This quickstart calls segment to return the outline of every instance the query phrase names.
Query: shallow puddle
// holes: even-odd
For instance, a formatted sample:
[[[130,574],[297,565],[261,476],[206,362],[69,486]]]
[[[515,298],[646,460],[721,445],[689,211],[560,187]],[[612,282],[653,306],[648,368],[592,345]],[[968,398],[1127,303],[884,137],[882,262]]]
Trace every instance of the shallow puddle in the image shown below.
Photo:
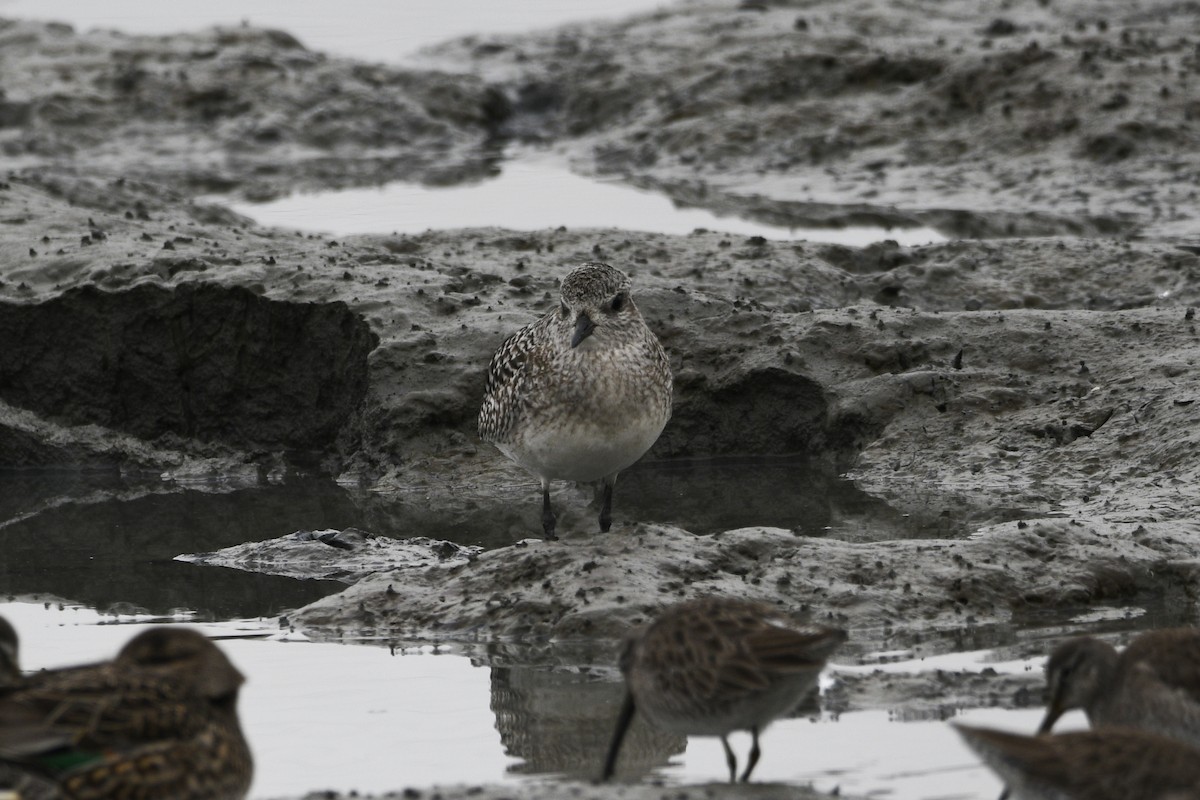
[[[611,669],[482,667],[460,654],[435,654],[429,647],[401,651],[380,646],[324,644],[292,640],[269,623],[243,621],[199,626],[205,633],[225,637],[219,644],[249,679],[241,701],[242,720],[258,763],[252,797],[296,796],[315,789],[373,792],[451,782],[492,782],[556,776],[592,779],[600,765],[622,693]],[[762,737],[763,757],[755,773],[758,781],[809,784],[827,792],[839,787],[843,794],[897,798],[994,798],[1000,785],[965,749],[944,720],[902,721],[885,709],[793,718],[777,722]],[[10,601],[0,604],[0,614],[13,621],[22,638],[23,667],[30,670],[108,658],[147,623],[146,619],[107,617],[85,608]],[[669,736],[644,726],[632,731],[620,767],[625,780],[657,778],[676,785],[724,780],[725,763],[719,740]],[[1027,661],[997,662],[982,652],[885,664],[882,668],[897,673],[935,668],[1019,671],[1032,667]],[[960,715],[966,721],[1020,730],[1035,729],[1041,710],[1011,711],[976,709]],[[835,682],[839,673],[879,669],[835,663],[822,681]],[[730,744],[743,756],[749,745],[748,735],[734,734]],[[1082,717],[1073,714],[1060,727],[1080,727]]]
[[[315,790],[378,792],[443,783],[595,778],[622,695],[611,645],[532,651],[512,644],[471,648],[315,643],[279,627],[278,612],[340,589],[342,584],[281,578],[170,561],[175,554],[283,535],[294,530],[355,525],[394,535],[414,532],[402,509],[427,505],[358,495],[326,481],[221,491],[138,484],[103,475],[17,473],[3,482],[0,528],[0,592],[11,598],[53,594],[74,602],[0,602],[0,610],[19,630],[25,670],[110,658],[143,624],[196,624],[214,636],[249,680],[241,705],[244,725],[258,762],[253,798],[296,796]],[[1034,730],[1041,710],[967,709],[950,705],[897,713],[883,707],[835,714],[828,710],[781,721],[764,733],[757,779],[899,800],[945,798],[994,800],[1000,785],[961,745],[946,717],[1023,731]],[[621,482],[622,515],[668,509],[718,527],[735,526],[743,514],[804,532],[853,538],[872,526],[878,536],[923,535],[903,517],[845,483],[787,462],[642,464]],[[1039,670],[1048,639],[1084,627],[1111,631],[1178,623],[1149,608],[1114,609],[1106,616],[1042,621],[1033,638],[968,626],[960,640],[899,644],[883,652],[852,642],[834,660],[822,683],[832,687],[840,675],[992,669],[1002,674]],[[619,771],[623,779],[685,784],[724,780],[724,756],[718,740],[672,736],[639,724],[630,734]],[[509,512],[537,524],[536,490]],[[743,755],[750,741],[739,733],[730,742]],[[994,648],[945,654],[946,646]],[[1075,714],[1063,728],[1084,722]],[[768,505],[779,518],[762,517]]]
[[[307,529],[354,525],[362,516],[339,488],[329,482],[301,483],[231,491],[219,486],[183,490],[160,482],[133,482],[104,474],[0,472],[0,594],[45,593],[102,608],[132,608],[162,614],[185,608],[207,619],[271,616],[340,590],[344,585],[326,581],[304,581],[219,568],[203,569],[172,560],[179,553],[204,551]]]
[[[182,607],[209,620],[276,615],[342,589],[342,583],[271,576],[218,567],[199,567],[173,560],[179,554],[210,552],[234,545],[277,538],[298,531],[355,528],[394,538],[421,536],[495,549],[540,534],[540,492],[536,483],[516,471],[514,484],[482,487],[432,499],[423,491],[387,493],[353,491],[327,480],[306,480],[239,488],[218,484],[177,485],[157,480],[133,480],[106,473],[0,471],[0,592],[12,595],[47,593],[102,609],[117,608],[164,615]],[[616,490],[614,536],[633,521],[669,524],[700,534],[760,525],[790,529],[801,535],[857,541],[964,536],[969,522],[944,510],[919,518],[900,513],[837,476],[792,460],[755,460],[666,462],[639,465],[622,474]],[[590,488],[559,484],[554,496],[562,536],[595,536],[598,510]]]
[[[49,603],[0,602],[0,613],[14,622],[21,636],[23,667],[28,670],[109,658],[143,625],[164,621],[194,625],[223,638],[221,645],[250,679],[242,703],[243,721],[259,764],[252,797],[278,797],[322,789],[373,792],[450,782],[485,782],[595,777],[622,697],[611,646],[548,653],[511,646],[475,648],[468,657],[450,648],[312,643],[279,627],[278,613],[341,589],[341,583],[297,580],[175,562],[172,556],[274,537],[302,529],[360,527],[387,535],[438,534],[415,526],[431,514],[424,499],[357,493],[323,480],[246,488],[190,487],[125,479],[109,474],[18,472],[0,476],[0,592],[9,597],[51,596]],[[618,519],[646,518],[713,530],[759,523],[795,528],[798,534],[888,538],[930,533],[843,481],[791,461],[643,464],[625,474],[620,485]],[[997,782],[967,754],[945,722],[917,715],[904,722],[884,709],[784,719],[765,733],[758,779],[897,798],[994,797]],[[658,779],[673,785],[723,780],[724,757],[717,740],[678,738],[639,724],[631,733],[619,772],[625,780]],[[913,652],[866,653],[851,647],[824,678],[828,686],[841,671],[1024,668],[1020,661],[1000,665],[983,653],[914,660]],[[520,484],[504,506],[522,538],[539,522],[536,486]],[[1025,730],[1035,727],[1037,712],[968,711],[965,718]],[[476,515],[495,522],[498,499],[477,500],[466,516],[432,514],[459,523]],[[463,538],[487,538],[452,524],[443,532]],[[562,489],[560,499],[585,505],[578,489]],[[732,742],[743,753],[750,743],[739,734]]]
[[[108,474],[19,472],[0,475],[0,592],[9,597],[52,596],[50,603],[12,602],[0,606],[21,634],[24,669],[52,667],[111,657],[142,625],[165,621],[194,625],[223,638],[221,645],[249,678],[241,713],[259,763],[253,797],[276,797],[323,789],[377,792],[440,783],[595,778],[622,694],[610,645],[553,653],[512,646],[480,646],[463,655],[461,649],[312,643],[280,627],[277,614],[343,588],[341,583],[289,579],[172,561],[175,555],[282,536],[297,530],[356,526],[388,536],[427,534],[495,547],[535,534],[539,518],[536,484],[519,483],[451,509],[430,507],[427,497],[354,492],[324,480],[244,488],[140,482]],[[863,540],[965,534],[965,522],[912,520],[840,479],[789,460],[645,463],[621,476],[615,527],[630,519],[675,523],[700,532],[758,524],[777,525],[807,535]],[[824,791],[897,798],[993,798],[999,785],[965,750],[941,717],[955,710],[896,715],[884,708],[835,714],[827,711],[780,721],[765,734],[758,780],[812,785]],[[718,740],[677,737],[640,724],[631,732],[619,771],[623,779],[685,784],[723,780],[724,758]],[[849,646],[823,680],[830,686],[840,673],[950,669],[1028,670],[1021,658],[1003,663],[987,652],[932,656],[946,644],[878,654]],[[1038,711],[968,710],[965,719],[1032,731]],[[560,486],[557,498],[589,532],[594,521],[581,489]],[[737,734],[733,746],[744,753],[749,738]],[[485,531],[498,529],[508,538],[489,538]],[[988,641],[1012,643],[1010,632]]]
[[[701,535],[755,525],[784,528],[806,536],[819,536],[848,541],[863,541],[964,536],[983,521],[963,519],[955,508],[931,507],[921,518],[900,512],[825,468],[790,459],[750,458],[642,463],[620,475],[615,497],[616,516],[672,524]],[[996,520],[1017,518],[1016,512],[996,509]]]
[[[226,205],[262,225],[343,236],[353,234],[421,233],[429,229],[496,226],[514,230],[542,230],[564,226],[568,228],[609,228],[683,235],[699,229],[778,240],[805,240],[862,246],[888,238],[906,246],[946,241],[946,237],[929,228],[885,228],[861,226],[838,228],[788,228],[717,215],[705,209],[679,207],[665,196],[614,181],[588,178],[570,172],[567,166],[546,155],[527,154],[502,162],[497,178],[444,188],[397,181],[380,187],[296,194],[266,203],[233,202],[217,196],[206,200]]]

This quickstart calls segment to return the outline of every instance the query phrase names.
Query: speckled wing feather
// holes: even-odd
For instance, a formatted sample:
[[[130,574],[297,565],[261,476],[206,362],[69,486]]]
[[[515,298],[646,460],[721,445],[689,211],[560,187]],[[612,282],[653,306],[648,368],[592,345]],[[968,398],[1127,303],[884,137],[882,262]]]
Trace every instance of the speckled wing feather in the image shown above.
[[[1121,668],[1127,670],[1140,663],[1150,668],[1165,685],[1184,691],[1194,702],[1200,703],[1200,629],[1186,628],[1175,628],[1148,632],[1136,638],[1122,653],[1120,658]]]
[[[655,674],[663,685],[690,686],[688,694],[706,702],[718,697],[730,703],[741,696],[766,689],[782,676],[804,671],[820,671],[826,656],[846,639],[843,631],[812,626],[790,629],[771,623],[778,614],[772,607],[748,601],[700,600],[680,607],[647,630],[641,656],[653,665]]]
[[[720,693],[727,696],[734,692],[743,693],[760,691],[789,676],[804,672],[819,673],[827,657],[847,638],[843,631],[816,627],[793,629],[773,624],[769,609],[760,609],[767,613],[760,617],[747,616],[736,624],[727,626],[726,633],[737,646],[732,650],[724,652],[715,666]]]
[[[739,648],[726,627],[717,625],[715,619],[699,604],[690,604],[669,611],[647,630],[637,651],[637,657],[648,667],[658,691],[665,697],[685,697],[698,704],[707,705],[715,698],[735,698],[770,685],[755,665],[740,657]]]
[[[524,411],[524,405],[529,394],[528,385],[538,357],[535,344],[544,336],[543,332],[549,322],[547,315],[521,329],[504,341],[491,360],[487,375],[484,400],[479,414],[478,429],[480,438],[485,442],[504,443]]]
[[[826,660],[848,637],[844,630],[814,626],[794,629],[768,625],[761,629],[748,634],[745,641],[748,651],[756,661],[772,671],[784,672],[820,669]]]
[[[74,800],[118,800],[138,798],[211,798],[215,800],[235,800],[244,796],[246,787],[226,758],[209,759],[205,754],[225,748],[232,751],[231,744],[221,740],[223,733],[219,727],[210,727],[194,740],[185,742],[173,740],[149,743],[123,752],[107,752],[101,760],[68,772],[59,779],[65,794]],[[128,779],[131,774],[136,776],[135,782]]]

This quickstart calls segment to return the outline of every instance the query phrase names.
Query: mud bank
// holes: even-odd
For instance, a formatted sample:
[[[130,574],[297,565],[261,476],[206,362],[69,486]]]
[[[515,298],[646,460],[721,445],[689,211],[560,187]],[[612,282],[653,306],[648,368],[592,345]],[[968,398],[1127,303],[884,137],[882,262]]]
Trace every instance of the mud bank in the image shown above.
[[[253,227],[163,191],[129,181],[109,183],[31,170],[11,175],[0,193],[9,212],[0,251],[5,263],[0,291],[18,317],[50,327],[67,297],[114,304],[156,288],[229,294],[300,319],[328,305],[321,335],[344,350],[314,351],[301,331],[270,330],[303,368],[328,376],[344,396],[328,412],[339,425],[333,446],[328,422],[319,424],[327,454],[342,455],[331,469],[378,483],[437,485],[488,480],[502,464],[474,438],[474,426],[487,360],[504,337],[551,306],[565,264],[602,257],[632,272],[639,304],[672,358],[676,379],[675,415],[651,457],[665,458],[804,453],[845,467],[900,417],[957,431],[1000,417],[1038,417],[1043,428],[1069,408],[1142,406],[1152,389],[1187,403],[1195,335],[1182,305],[1200,302],[1196,280],[1200,258],[1171,244],[1082,240],[963,241],[911,249],[883,245],[866,248],[766,242],[705,233],[682,237],[613,231],[549,231],[518,235],[490,229],[336,240]],[[73,418],[42,392],[13,390],[5,399],[82,435],[88,423],[120,428],[103,414]],[[209,348],[186,356],[188,365],[220,372],[229,348]],[[327,403],[318,379],[282,373],[277,381]],[[272,414],[290,415],[295,399],[280,391],[264,392],[279,401]],[[6,356],[21,363],[37,364],[32,340]],[[280,442],[279,433],[242,431],[244,441]],[[224,318],[221,304],[205,304],[210,326]],[[194,395],[183,379],[157,392]],[[69,350],[67,331],[55,327],[49,341]],[[200,443],[177,435],[170,444],[184,451]],[[363,332],[337,310],[340,306],[367,323]],[[948,449],[924,434],[914,434],[924,448]],[[365,395],[358,364],[374,342],[367,359]],[[165,336],[170,314],[153,316]],[[137,429],[148,439],[173,430]],[[1151,361],[1140,356],[1138,342],[1153,350]],[[1030,444],[1060,444],[1052,434]]]
[[[513,785],[441,786],[429,788],[409,788],[380,795],[344,795],[333,792],[319,792],[305,795],[303,800],[345,800],[350,797],[415,800],[463,800],[468,797],[477,800],[555,800],[567,796],[581,800],[610,800],[615,797],[624,800],[801,800],[831,796],[791,785],[749,784],[741,785],[713,784],[682,787],[668,787],[639,785],[601,786],[589,783],[556,781],[552,783],[540,783],[527,782]]]
[[[435,565],[446,566],[465,563],[481,551],[480,547],[464,547],[448,542],[419,537],[400,540],[379,536],[354,528],[298,531],[290,535],[260,542],[243,543],[213,552],[181,554],[174,558],[178,561],[307,579],[337,580],[349,584],[376,573],[397,569],[412,570]]]
[[[8,20],[0,24],[0,66],[8,77],[0,107],[0,151],[17,162],[70,160],[82,172],[157,179],[191,191],[235,191],[245,197],[268,198],[297,189],[374,184],[398,178],[444,185],[491,174],[509,142],[550,144],[571,156],[576,169],[654,188],[684,203],[794,226],[867,224],[936,226],[952,236],[1193,235],[1200,160],[1200,111],[1193,91],[1200,69],[1193,42],[1194,10],[1166,0],[1136,6],[1071,0],[1054,4],[925,0],[917,3],[683,3],[624,21],[579,25],[526,35],[472,37],[429,49],[425,70],[360,63],[311,51],[288,33],[242,27],[160,37],[72,31],[68,26]]]
[[[388,180],[452,183],[489,174],[494,169],[493,128],[507,113],[503,96],[477,79],[368,64],[309,51],[288,32],[238,27],[167,36],[136,36],[101,30],[80,34],[67,25],[0,19],[0,69],[6,76],[0,107],[0,152],[14,161],[69,161],[90,173],[152,179],[195,193],[238,189],[247,197],[267,198],[298,188],[372,184]]]
[[[672,358],[676,379],[675,413],[651,459],[799,454],[851,472],[863,488],[920,519],[967,512],[976,527],[1018,516],[1069,514],[1107,526],[1184,522],[1194,502],[1196,437],[1191,408],[1200,391],[1195,368],[1199,340],[1188,304],[1197,302],[1197,256],[1166,243],[1054,239],[953,243],[912,249],[784,244],[705,233],[676,237],[623,232],[462,230],[409,237],[355,237],[338,241],[254,227],[131,181],[113,184],[33,171],[11,175],[0,193],[8,213],[0,250],[7,325],[31,325],[46,335],[16,340],[5,361],[45,369],[47,341],[65,353],[101,304],[135,307],[150,318],[162,336],[137,339],[162,357],[126,361],[128,382],[89,381],[88,408],[116,408],[129,381],[142,381],[170,406],[203,410],[222,384],[199,385],[190,375],[227,375],[228,386],[252,383],[245,374],[280,375],[241,414],[205,412],[193,430],[219,424],[237,433],[206,440],[145,413],[134,428],[102,415],[71,417],[56,392],[27,391],[6,394],[10,465],[97,465],[198,475],[244,470],[325,472],[387,491],[416,493],[436,517],[500,524],[514,542],[536,531],[536,509],[518,488],[528,480],[473,435],[486,362],[503,337],[551,306],[565,264],[602,257],[634,273],[637,301]],[[186,305],[198,331],[213,325],[290,354],[297,373],[264,371],[251,365],[282,359],[235,344],[178,351],[169,314],[155,316],[139,296],[186,297],[198,292],[237,300],[232,308],[279,309],[280,320],[327,320],[321,323],[226,326],[223,302]],[[1023,603],[1014,583],[1011,595],[980,598],[997,612]],[[891,611],[848,612],[844,623],[876,625]],[[587,512],[573,509],[575,531],[591,531]],[[59,315],[86,300],[68,326]],[[161,369],[168,354],[189,370]],[[307,344],[312,329],[329,345]]]
[[[277,482],[302,474],[340,480],[396,501],[395,535],[447,537],[453,529],[494,548],[463,563],[383,571],[285,616],[312,636],[558,646],[585,642],[603,648],[665,603],[711,591],[759,597],[852,629],[851,660],[881,650],[1010,644],[1024,625],[1057,625],[1086,610],[1169,606],[1173,621],[1195,620],[1200,489],[1196,307],[1200,302],[1200,260],[1194,239],[1197,131],[1195,42],[1180,34],[1195,13],[1177,5],[915,4],[683,6],[625,23],[447,45],[430,54],[446,71],[404,71],[320,56],[281,33],[237,29],[155,39],[16,22],[0,25],[0,63],[7,78],[0,106],[0,149],[12,162],[0,180],[0,445],[4,466]],[[797,456],[852,476],[862,489],[929,527],[948,519],[961,534],[907,541],[816,539],[762,524],[702,536],[625,504],[618,484],[613,534],[598,536],[584,489],[557,487],[564,542],[538,542],[536,485],[475,437],[487,359],[506,336],[555,305],[558,282],[575,262],[603,259],[633,274],[636,301],[672,358],[676,410],[650,461]],[[861,249],[699,232],[684,237],[609,230],[444,230],[413,236],[323,237],[261,227],[193,196],[220,188],[252,197],[402,177],[438,183],[489,172],[504,140],[551,142],[586,172],[617,175],[689,202],[781,221],[924,223],[985,238],[907,249],[887,242]],[[856,675],[830,697],[835,704],[936,708],[940,702],[1027,703],[1030,681],[954,676],[942,681]],[[5,525],[39,547],[36,531],[12,521],[69,507],[67,522],[86,521],[88,501],[122,499],[99,490],[86,502],[39,495],[27,505],[5,499]],[[617,787],[601,796],[719,795],[725,788]],[[215,547],[267,539],[251,521]],[[503,788],[560,797],[563,784]],[[827,484],[797,481],[787,492],[822,494]],[[779,787],[736,788],[736,796],[774,796]],[[178,532],[164,558],[194,550]],[[475,797],[478,786],[435,791]]]
[[[470,65],[472,72],[504,88],[514,109],[502,128],[518,136],[565,142],[580,169],[661,187],[684,202],[749,211],[760,220],[846,224],[858,214],[893,220],[916,219],[956,235],[985,236],[1116,233],[1135,227],[1158,232],[1190,233],[1194,222],[1200,121],[1194,86],[1200,72],[1194,46],[1195,10],[1168,1],[1128,6],[1087,2],[930,2],[910,3],[692,3],[621,22],[574,27],[525,36],[481,36],[430,50],[446,66]]]
[[[928,540],[861,545],[802,537],[776,529],[745,529],[702,538],[671,528],[630,526],[584,541],[527,543],[484,553],[464,565],[380,573],[364,579],[337,596],[313,603],[288,617],[291,623],[307,631],[399,639],[434,637],[452,640],[497,639],[514,641],[618,639],[634,627],[648,621],[663,604],[709,594],[750,597],[811,613],[818,622],[854,628],[860,646],[907,647],[936,633],[972,625],[1003,623],[1052,609],[1135,603],[1143,595],[1173,594],[1187,600],[1196,571],[1191,559],[1200,541],[1200,530],[1189,524],[1111,525],[1093,519],[997,525],[965,541]]]

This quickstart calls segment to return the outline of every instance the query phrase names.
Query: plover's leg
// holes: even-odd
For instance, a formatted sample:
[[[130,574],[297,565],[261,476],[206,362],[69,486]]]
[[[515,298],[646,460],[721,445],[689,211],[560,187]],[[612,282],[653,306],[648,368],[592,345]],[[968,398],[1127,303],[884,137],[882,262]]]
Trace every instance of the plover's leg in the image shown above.
[[[730,772],[730,783],[734,783],[736,779],[736,774],[737,760],[727,740],[727,736],[722,736],[721,739],[726,754],[727,762]]]
[[[749,754],[747,767],[741,777],[741,782],[748,782],[751,773],[759,760],[760,754],[760,750],[758,738],[758,728],[756,726],[749,728],[752,735],[752,747]]]
[[[602,508],[599,517],[600,532],[608,532],[611,527],[611,514],[613,490],[617,473],[604,477]]]
[[[542,478],[543,504],[542,521],[545,538],[548,540],[557,540],[556,531],[556,518],[551,506],[550,497],[550,481]]]

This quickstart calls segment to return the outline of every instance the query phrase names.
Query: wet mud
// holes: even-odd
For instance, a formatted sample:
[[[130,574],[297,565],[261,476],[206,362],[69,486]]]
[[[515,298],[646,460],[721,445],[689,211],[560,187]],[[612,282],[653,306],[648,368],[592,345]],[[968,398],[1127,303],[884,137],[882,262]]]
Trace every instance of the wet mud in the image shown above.
[[[588,641],[603,652],[665,603],[710,592],[762,597],[851,629],[853,658],[883,649],[1042,646],[1025,632],[1123,608],[1169,609],[1171,623],[1196,620],[1197,529],[1200,260],[1195,234],[1200,118],[1194,10],[1175,4],[791,4],[682,5],[628,21],[523,36],[477,37],[430,50],[428,71],[366,65],[309,51],[285,33],[244,29],[144,38],[30,22],[0,21],[0,150],[9,162],[0,180],[0,462],[12,491],[0,494],[5,549],[33,566],[0,568],[0,591],[49,593],[99,606],[125,602],[160,613],[190,603],[183,577],[206,571],[171,559],[328,529],[399,539],[423,536],[486,549],[463,561],[380,570],[349,586],[300,579],[359,574],[305,564],[265,589],[220,566],[224,615],[273,615],[316,638],[521,644],[549,648]],[[574,262],[604,259],[633,275],[636,301],[672,360],[675,414],[645,463],[618,482],[612,534],[597,535],[590,487],[555,487],[564,541],[540,542],[536,484],[474,435],[487,361],[503,338],[555,305],[558,282]],[[963,239],[915,248],[884,242],[860,248],[696,232],[685,237],[626,231],[465,229],[336,238],[259,227],[198,194],[222,190],[247,198],[397,179],[444,183],[488,175],[512,142],[540,142],[566,152],[577,170],[663,191],[680,202],[787,224],[926,224]],[[893,707],[930,715],[969,705],[1036,705],[1037,676],[852,674],[827,697],[833,707]],[[105,560],[117,575],[129,548],[153,548],[155,569],[121,586],[60,568],[62,553]],[[795,474],[730,490],[721,465],[795,464]],[[248,519],[237,512],[236,492],[269,493],[308,480],[333,488],[269,502]],[[41,525],[94,532],[87,542],[46,540]],[[173,503],[205,530],[179,525]]]
[[[866,216],[901,224],[914,219],[958,236],[1114,235],[1137,229],[1176,234],[1188,232],[1194,219],[1198,112],[1193,88],[1197,67],[1193,38],[1179,33],[1195,23],[1194,9],[1163,1],[1132,8],[1106,3],[940,3],[931,1],[896,5],[774,2],[683,6],[633,19],[522,36],[480,36],[430,49],[439,64],[470,65],[473,73],[506,88],[514,109],[502,127],[524,137],[568,141],[581,169],[663,187],[673,196],[708,207],[752,209],[757,218],[803,225],[826,217],[834,225]]]
[[[414,800],[440,798],[444,800],[459,800],[467,798],[510,798],[514,800],[555,800],[564,796],[586,800],[607,800],[615,796],[632,800],[721,800],[728,798],[759,800],[803,800],[830,796],[803,788],[780,784],[749,784],[745,785],[711,784],[683,788],[646,785],[624,785],[616,789],[582,781],[556,781],[552,783],[523,783],[501,789],[484,785],[451,785],[432,787],[408,788],[375,796],[380,798]],[[357,795],[344,795],[334,792],[316,792],[304,796],[303,800],[339,800]]]

